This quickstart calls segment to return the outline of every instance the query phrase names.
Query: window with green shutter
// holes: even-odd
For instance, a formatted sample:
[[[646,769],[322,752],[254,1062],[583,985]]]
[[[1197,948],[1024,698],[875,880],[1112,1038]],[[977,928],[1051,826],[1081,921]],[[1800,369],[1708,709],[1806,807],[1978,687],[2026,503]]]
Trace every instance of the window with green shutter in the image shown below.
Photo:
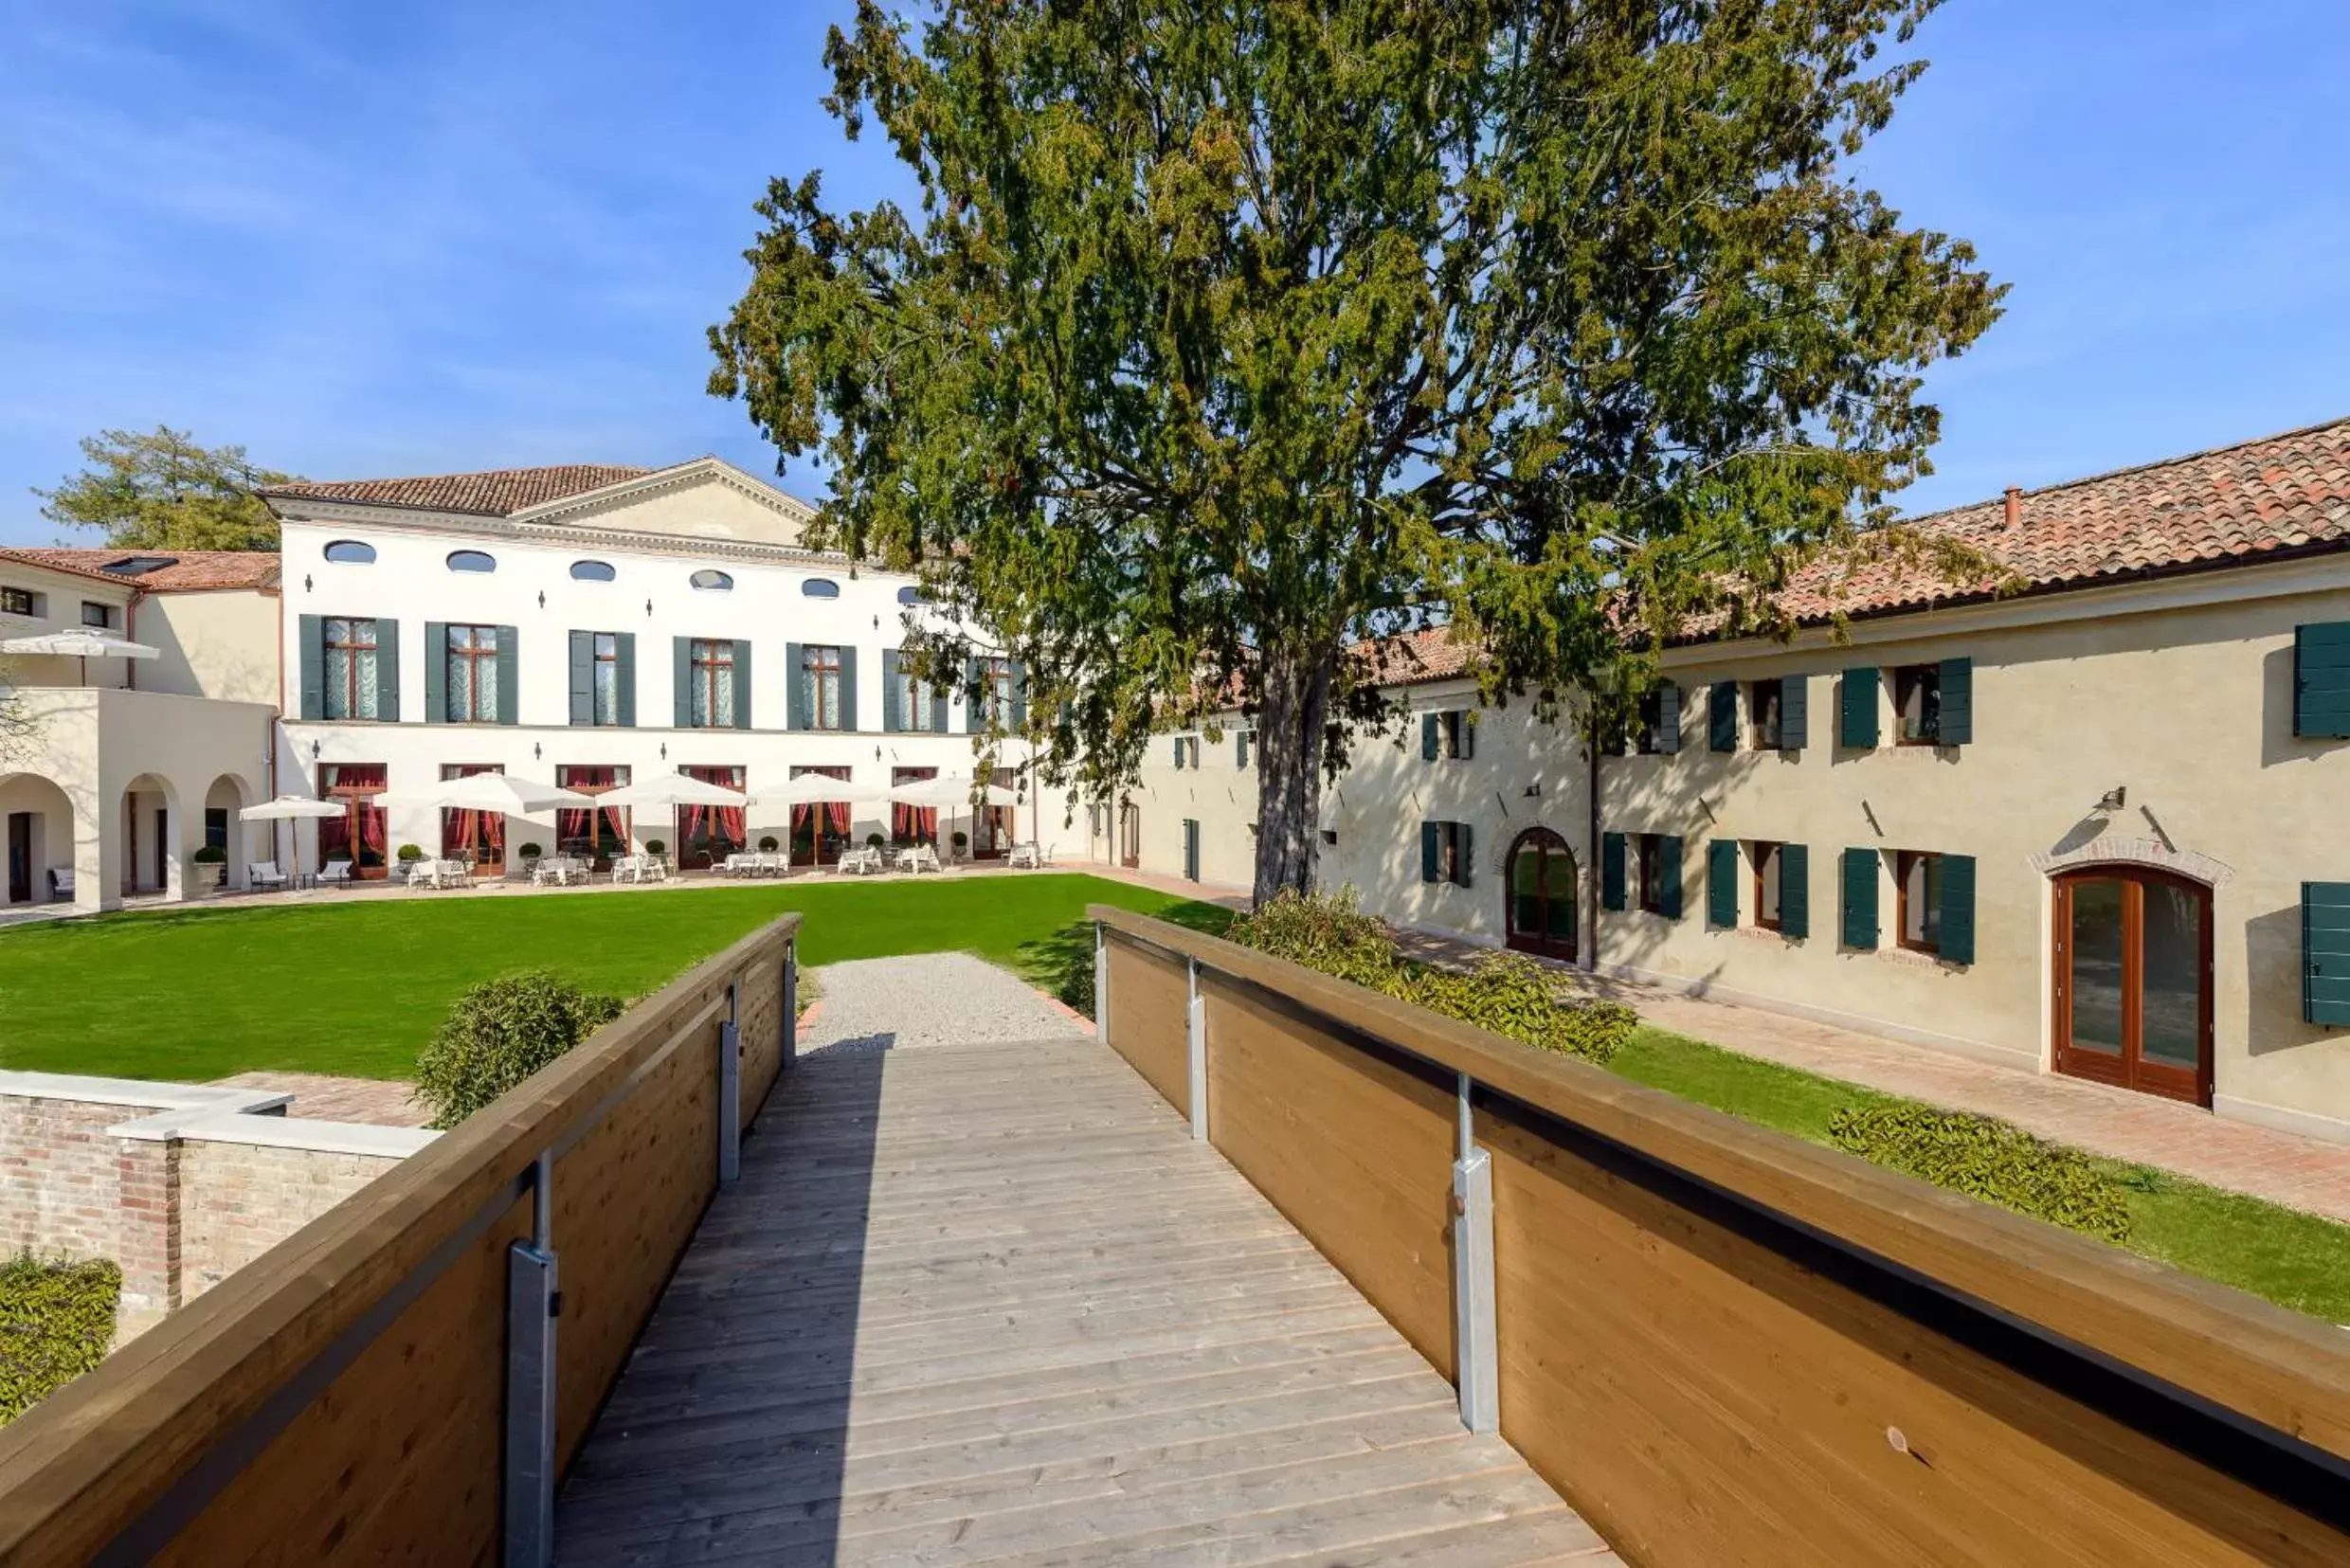
[[[2295,736],[2316,738],[2350,738],[2350,622],[2297,625],[2295,637],[2293,730]]]
[[[1943,855],[1942,858],[1941,905],[1941,956],[1944,962],[1955,964],[1972,964],[1976,959],[1976,860],[1972,856]]]
[[[1838,746],[1848,749],[1872,749],[1877,746],[1879,733],[1879,671],[1873,666],[1850,668],[1843,672],[1839,688]]]
[[[1779,683],[1781,699],[1778,748],[1783,751],[1801,751],[1808,745],[1808,676],[1801,675],[1791,675],[1781,678]]]
[[[1803,844],[1782,843],[1777,847],[1775,873],[1771,882],[1777,898],[1778,930],[1789,939],[1808,938],[1808,850]]]
[[[1970,658],[1953,658],[1942,660],[1939,667],[1940,703],[1939,743],[1947,747],[1963,746],[1972,743],[1972,662]]]
[[[1904,851],[1896,854],[1897,941],[1903,948],[1933,954],[1953,964],[1972,964],[1976,952],[1976,860],[1969,856]]]
[[[1637,749],[1641,754],[1675,754],[1679,747],[1680,714],[1680,690],[1668,680],[1645,693],[1640,698]]]
[[[1708,750],[1720,753],[1735,752],[1738,748],[1738,683],[1734,681],[1716,681],[1708,689]]]
[[[1716,928],[1728,928],[1738,925],[1739,904],[1737,886],[1740,856],[1739,846],[1735,840],[1714,839],[1708,842],[1708,924]]]
[[[1680,919],[1683,913],[1684,859],[1682,838],[1678,836],[1648,836],[1654,848],[1653,911],[1670,919]]]
[[[1428,884],[1446,883],[1466,888],[1472,885],[1473,830],[1469,823],[1429,820],[1421,824],[1421,882]]]
[[[2328,1026],[2350,1025],[2350,882],[2305,882],[2302,883],[2303,1016],[2306,1021]]]
[[[1842,907],[1841,942],[1845,947],[1857,950],[1873,950],[1879,944],[1879,912],[1880,856],[1874,849],[1846,848],[1840,857]]]
[[[1602,834],[1602,908],[1613,912],[1625,910],[1627,901],[1626,855],[1626,836],[1617,831]]]

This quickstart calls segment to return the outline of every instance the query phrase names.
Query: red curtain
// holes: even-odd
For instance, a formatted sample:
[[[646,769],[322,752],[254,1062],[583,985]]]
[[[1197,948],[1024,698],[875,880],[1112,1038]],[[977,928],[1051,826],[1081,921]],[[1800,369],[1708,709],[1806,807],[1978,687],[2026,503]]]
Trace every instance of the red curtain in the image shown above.
[[[741,807],[714,807],[718,831],[728,841],[738,844],[744,842],[745,818],[745,809]]]
[[[701,827],[705,806],[689,804],[681,807],[680,849],[683,844],[692,842]]]
[[[487,812],[479,814],[482,827],[493,858],[503,859],[503,831],[505,820],[503,813]]]
[[[629,807],[606,807],[605,811],[607,823],[613,836],[621,844],[625,845],[629,840]]]
[[[453,858],[461,854],[469,855],[476,840],[475,818],[477,814],[471,810],[452,809],[443,813],[443,855]]]
[[[593,809],[581,809],[562,808],[557,811],[557,842],[586,838],[592,833]]]
[[[358,812],[362,840],[366,849],[380,857],[385,852],[387,838],[387,815],[382,808],[363,805]]]
[[[837,836],[845,838],[850,829],[850,807],[847,802],[828,802],[823,803],[826,814],[826,820],[829,831]]]
[[[790,815],[792,832],[796,836],[800,829],[809,821],[812,807],[806,803],[792,804]]]

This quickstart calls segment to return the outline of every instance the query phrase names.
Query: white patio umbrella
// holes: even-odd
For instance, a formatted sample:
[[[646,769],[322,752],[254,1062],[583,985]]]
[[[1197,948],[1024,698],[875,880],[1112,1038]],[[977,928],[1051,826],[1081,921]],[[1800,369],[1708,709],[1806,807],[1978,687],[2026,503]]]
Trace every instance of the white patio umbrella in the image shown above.
[[[418,789],[390,792],[376,797],[377,804],[407,807],[428,806],[515,815],[527,815],[563,808],[584,808],[610,796],[593,796],[561,786],[498,772],[482,772],[444,781]]]
[[[953,820],[974,806],[972,779],[943,776],[933,779],[910,783],[891,789],[886,798],[893,802],[918,807],[941,809],[948,814],[949,831],[942,841],[950,842]],[[1018,798],[1012,790],[989,784],[980,786],[978,803],[993,806],[1016,805]]]
[[[240,821],[271,821],[338,818],[346,815],[349,809],[348,802],[324,801],[312,797],[281,795],[261,804],[241,809],[238,814]],[[296,837],[290,857],[293,873],[299,874],[299,842]]]
[[[87,677],[86,663],[88,657],[116,657],[129,658],[152,658],[160,657],[160,650],[151,645],[131,641],[96,629],[75,628],[53,633],[34,635],[0,640],[0,654],[75,657],[80,659],[81,678],[86,686]]]
[[[827,776],[810,774],[762,786],[749,796],[750,803],[764,805],[787,804],[794,805],[857,800],[848,782]]]
[[[750,800],[744,792],[675,772],[640,779],[628,784],[599,792],[593,799],[602,806],[655,806],[698,805],[743,806]]]

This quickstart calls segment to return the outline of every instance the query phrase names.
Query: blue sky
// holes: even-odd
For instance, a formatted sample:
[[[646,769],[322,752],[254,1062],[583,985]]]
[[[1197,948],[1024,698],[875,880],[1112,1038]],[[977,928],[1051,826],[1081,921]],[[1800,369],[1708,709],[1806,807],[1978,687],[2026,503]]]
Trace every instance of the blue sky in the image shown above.
[[[847,144],[819,104],[826,4],[342,6],[8,3],[0,60],[0,542],[53,538],[27,489],[70,472],[82,433],[166,422],[309,477],[344,478],[578,460],[659,463],[713,451],[764,475],[775,460],[736,406],[707,397],[704,333],[740,291],[755,200],[768,175],[822,167],[833,199],[857,205],[904,186],[882,146]],[[1946,422],[1935,475],[1906,494],[1913,511],[2090,473],[2350,413],[2350,117],[2341,114],[2340,63],[2350,56],[2350,10],[2336,0],[2271,0],[2257,7],[1954,0],[1924,28],[1917,47],[1935,63],[1860,168],[1915,223],[1971,237],[2011,293],[2008,315],[1973,352],[1930,376]]]

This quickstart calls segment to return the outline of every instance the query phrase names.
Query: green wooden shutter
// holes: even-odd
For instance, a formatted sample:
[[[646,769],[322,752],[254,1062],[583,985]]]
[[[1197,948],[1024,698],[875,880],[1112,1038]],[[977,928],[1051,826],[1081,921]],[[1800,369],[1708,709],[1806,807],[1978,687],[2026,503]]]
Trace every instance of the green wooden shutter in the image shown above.
[[[1680,688],[1669,680],[1657,688],[1659,716],[1657,748],[1663,754],[1677,753],[1680,742]]]
[[[2298,736],[2326,738],[2350,736],[2350,622],[2297,625],[2295,633],[2293,733]]]
[[[1941,856],[1941,898],[1940,956],[1946,962],[1958,964],[1973,964],[1976,957],[1976,861],[1974,856],[1945,854]]]
[[[518,629],[510,625],[500,625],[496,628],[497,644],[496,664],[497,683],[496,723],[512,726],[517,722],[518,705]]]
[[[1463,760],[1473,759],[1475,749],[1476,715],[1473,711],[1463,711],[1460,716],[1458,730],[1459,757]]]
[[[858,712],[858,652],[855,646],[841,645],[838,652],[841,690],[840,711],[841,730],[853,732],[859,729]]]
[[[1838,745],[1849,749],[1872,749],[1879,744],[1879,671],[1873,667],[1855,667],[1844,670],[1840,691]]]
[[[1438,715],[1434,712],[1424,712],[1421,716],[1421,754],[1424,761],[1432,762],[1437,760],[1440,750],[1440,727]]]
[[[694,726],[694,715],[691,686],[692,673],[692,639],[680,636],[673,638],[673,676],[674,725],[678,729]]]
[[[2305,1021],[2330,1026],[2350,1025],[2350,882],[2305,882],[2302,883],[2303,1015]]]
[[[615,667],[617,693],[616,720],[621,727],[634,727],[636,723],[636,680],[635,638],[633,633],[619,633],[615,635],[616,652]]]
[[[1626,838],[1622,833],[1609,832],[1602,835],[1602,908],[1609,910],[1621,911],[1626,908]]]
[[[1856,950],[1875,949],[1879,943],[1878,905],[1880,886],[1880,856],[1874,849],[1846,848],[1841,856],[1842,910],[1842,946]]]
[[[1939,670],[1940,700],[1938,729],[1938,743],[1947,746],[1961,746],[1972,743],[1972,665],[1970,658],[1953,658],[1941,660]]]
[[[748,730],[753,727],[753,665],[752,643],[750,640],[735,640],[732,644],[733,673],[733,728]],[[844,682],[849,672],[844,665]]]
[[[809,728],[809,694],[807,690],[804,645],[788,641],[786,645],[786,723],[788,730],[803,731]]]
[[[1799,939],[1808,937],[1808,850],[1803,844],[1781,844],[1779,854],[1781,931],[1783,936]]]
[[[949,695],[945,687],[935,687],[931,693],[932,714],[932,729],[934,732],[946,733],[949,726]]]
[[[1236,731],[1236,765],[1238,769],[1245,770],[1249,765],[1249,749],[1252,731],[1244,730]]]
[[[1800,751],[1808,745],[1808,678],[1802,675],[1792,675],[1781,678],[1781,725],[1780,747],[1782,751]]]
[[[323,719],[323,680],[324,652],[322,617],[305,614],[298,617],[299,715],[303,720],[316,721]]]
[[[1421,827],[1420,853],[1420,881],[1426,885],[1437,882],[1440,857],[1439,836],[1439,825],[1434,820],[1423,820]]]
[[[385,722],[397,722],[400,718],[400,652],[399,622],[395,620],[382,619],[375,622],[377,682],[375,719]]]
[[[1657,840],[1659,851],[1659,912],[1668,918],[1678,919],[1683,915],[1683,839],[1678,836],[1663,836]]]
[[[899,687],[900,674],[900,654],[898,650],[886,649],[882,651],[883,706],[883,730],[894,733],[906,728]]]
[[[576,727],[593,726],[594,722],[594,632],[571,630],[569,635],[569,723]]]
[[[1454,823],[1453,829],[1455,838],[1455,884],[1465,889],[1473,886],[1473,832],[1472,824],[1465,822]]]
[[[1708,696],[1708,732],[1709,749],[1715,752],[1733,752],[1737,751],[1737,701],[1738,686],[1735,681],[1717,681],[1710,686]]]
[[[1739,906],[1738,892],[1739,850],[1738,841],[1715,839],[1708,843],[1708,922],[1714,927],[1724,929],[1738,925]]]
[[[1028,706],[1026,667],[1023,661],[1014,660],[1011,665],[1010,675],[1011,678],[1010,727],[1015,733],[1025,733]]]
[[[426,626],[426,644],[425,652],[425,722],[430,723],[445,723],[448,656],[447,623],[427,622]]]

